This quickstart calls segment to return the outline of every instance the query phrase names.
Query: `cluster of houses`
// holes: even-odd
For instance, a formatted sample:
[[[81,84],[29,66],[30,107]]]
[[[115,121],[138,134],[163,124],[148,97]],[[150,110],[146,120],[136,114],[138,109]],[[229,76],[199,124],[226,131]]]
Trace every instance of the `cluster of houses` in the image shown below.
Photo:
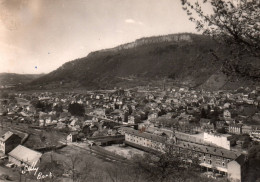
[[[7,99],[1,100],[0,115],[6,115],[9,122],[25,122],[42,127],[47,126],[55,126],[60,129],[67,128],[72,131],[81,131],[87,125],[89,126],[101,121],[114,122],[120,125],[136,125],[142,123],[148,123],[158,127],[164,127],[173,128],[178,131],[189,133],[193,133],[207,131],[218,131],[222,129],[226,132],[234,134],[249,134],[254,140],[259,141],[260,137],[259,125],[260,121],[260,99],[259,88],[252,90],[245,88],[241,88],[232,92],[226,91],[218,91],[210,92],[202,90],[199,91],[186,88],[169,88],[164,91],[154,88],[150,88],[144,89],[138,88],[126,90],[120,89],[113,91],[98,91],[82,93],[62,93],[48,92],[28,94],[16,94],[17,102],[13,102]],[[83,116],[73,116],[69,111],[69,105],[77,103],[84,108]]]
[[[74,125],[76,118],[71,115],[68,111],[70,104],[77,103],[84,106],[85,114],[99,119],[104,119],[123,124],[137,124],[147,120],[154,122],[159,118],[168,114],[172,114],[171,118],[176,119],[179,125],[185,125],[189,126],[192,121],[196,120],[196,128],[218,129],[224,126],[235,125],[239,124],[245,127],[260,122],[260,112],[259,114],[260,101],[259,90],[237,90],[232,93],[225,91],[217,91],[213,92],[190,90],[186,88],[174,88],[163,91],[158,91],[150,89],[142,92],[137,89],[127,90],[127,91],[120,89],[113,92],[104,91],[83,93],[84,94],[72,93],[53,93],[47,92],[30,94],[16,94],[20,101],[16,103],[1,104],[0,110],[0,114],[6,113],[9,118],[13,120],[36,122],[39,126],[59,124],[61,128],[65,124],[70,126]],[[46,106],[42,107],[38,107],[37,103],[33,104],[35,100]],[[248,127],[249,131],[256,132],[255,127]],[[77,118],[83,121],[89,120],[85,118]],[[210,115],[215,115],[214,122]],[[25,100],[23,103],[21,100]]]
[[[4,115],[12,121],[24,122],[41,127],[52,126],[58,129],[68,129],[70,132],[67,139],[72,142],[76,141],[80,132],[86,136],[91,137],[100,136],[125,135],[125,143],[139,148],[151,150],[160,150],[169,139],[174,139],[173,145],[176,146],[176,150],[193,152],[200,157],[201,165],[209,169],[213,169],[221,173],[228,175],[230,179],[236,179],[241,181],[243,175],[242,170],[246,163],[244,154],[239,150],[233,151],[230,142],[230,135],[247,135],[256,141],[260,141],[260,87],[253,90],[244,87],[234,91],[216,91],[212,92],[201,90],[194,90],[186,88],[170,88],[163,90],[148,87],[150,88],[137,88],[125,90],[121,89],[110,91],[97,91],[81,93],[46,92],[42,93],[26,94],[17,94],[16,97],[19,102],[1,101],[0,115]],[[83,109],[84,113],[77,115],[69,112],[69,106],[73,104],[79,104]],[[236,169],[235,173],[232,169]]]

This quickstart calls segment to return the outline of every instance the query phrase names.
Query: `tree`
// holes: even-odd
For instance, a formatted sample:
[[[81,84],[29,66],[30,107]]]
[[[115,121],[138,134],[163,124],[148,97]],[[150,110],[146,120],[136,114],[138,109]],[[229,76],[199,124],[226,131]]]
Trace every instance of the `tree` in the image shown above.
[[[216,130],[218,133],[225,134],[227,133],[226,129],[223,127],[221,128],[220,128]]]
[[[84,163],[81,168],[80,174],[80,178],[81,180],[79,181],[93,181],[94,176],[94,174],[95,176],[93,167],[94,160],[87,156],[83,157],[85,158]]]
[[[204,108],[202,108],[201,112],[200,116],[201,114],[201,118],[207,118],[207,114]]]
[[[40,166],[39,171],[40,171],[44,174],[52,175],[48,177],[49,179],[50,180],[45,180],[43,181],[48,181],[53,182],[59,180],[56,178],[59,178],[64,172],[64,168],[62,164],[57,161],[59,160],[53,160],[51,156],[51,159],[47,161],[47,159],[42,162]]]
[[[69,162],[67,162],[69,163],[65,162],[65,165],[69,167],[69,171],[70,170],[72,175],[71,177],[73,182],[77,181],[79,178],[79,174],[77,170],[76,171],[76,167],[81,160],[79,155],[70,155],[68,156]]]
[[[248,166],[247,170],[248,170],[246,178],[247,180],[245,181],[257,181],[255,180],[260,179],[260,172],[259,174],[260,168],[260,145],[257,143],[256,143],[249,149],[248,154]]]
[[[259,21],[260,11],[260,5],[259,0],[235,0],[234,2],[229,0],[205,0],[193,3],[195,1],[185,0],[181,0],[184,9],[189,17],[190,20],[196,24],[196,29],[203,32],[203,34],[211,36],[216,40],[227,45],[230,50],[230,57],[225,55],[225,58],[221,58],[219,54],[216,54],[217,50],[211,50],[212,55],[216,58],[217,61],[221,63],[223,72],[229,75],[246,76],[255,79],[259,79],[260,77],[259,69],[254,68],[254,60],[259,62],[260,56],[260,25]],[[205,7],[212,7],[211,13],[205,13]]]
[[[76,103],[72,103],[74,104],[69,104],[69,106],[68,110],[72,115],[77,116],[83,116],[85,112],[84,106],[80,104]]]
[[[3,131],[3,120],[1,118],[0,122],[1,128]]]
[[[48,112],[52,111],[52,104],[50,103],[44,103],[44,112]]]
[[[146,177],[150,179],[148,180],[156,181],[160,181],[162,182],[167,181],[184,180],[184,175],[183,177],[184,172],[190,172],[194,171],[191,169],[196,169],[196,168],[198,164],[196,158],[194,155],[186,156],[186,161],[190,161],[185,164],[183,154],[176,150],[175,146],[169,144],[164,148],[163,152],[156,155],[147,154],[142,157],[135,157],[135,162],[137,166],[141,171],[142,172],[148,176]],[[192,163],[189,162],[192,161]]]
[[[59,112],[61,112],[59,113],[63,112],[63,108],[62,105],[57,104],[57,106],[56,104],[53,108],[54,111]]]
[[[40,139],[42,143],[45,143],[46,139],[46,138],[41,130],[40,135]]]
[[[45,107],[44,103],[42,103],[42,102],[38,100],[35,105],[36,108],[39,108],[43,110],[44,106]]]
[[[85,134],[81,132],[80,132],[78,136],[78,137],[80,140],[84,138],[85,136]]]
[[[251,135],[245,134],[244,134],[240,137],[242,138],[244,142],[243,141],[242,148],[244,149],[248,149],[249,148],[252,141],[251,137],[249,136]]]
[[[116,166],[107,166],[106,169],[107,178],[111,180],[107,180],[105,181],[120,182],[125,182],[123,181],[132,182],[143,182],[148,181],[143,179],[142,172],[141,174],[135,167],[122,164],[120,164]]]

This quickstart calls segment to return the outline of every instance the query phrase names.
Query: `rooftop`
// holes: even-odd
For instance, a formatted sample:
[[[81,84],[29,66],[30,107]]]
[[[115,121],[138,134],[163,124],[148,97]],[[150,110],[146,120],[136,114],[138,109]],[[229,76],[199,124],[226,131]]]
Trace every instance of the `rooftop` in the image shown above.
[[[187,141],[180,141],[173,145],[175,145],[182,148],[187,148],[187,149],[203,153],[206,153],[231,159],[235,159],[241,154],[238,152],[232,151],[220,148],[221,147],[210,146],[197,143],[195,143]],[[160,136],[152,134],[145,132],[141,132],[141,131],[130,128],[128,128],[124,127],[123,130],[129,134],[135,135],[141,137],[159,142],[164,143],[166,142],[167,138],[165,137]]]
[[[1,136],[0,141],[4,142],[8,140],[12,135],[16,135],[12,132],[10,131],[8,131],[3,135]]]
[[[36,164],[41,157],[42,155],[42,153],[38,152],[21,145],[18,145],[16,148],[11,151],[8,155],[20,161],[22,161],[27,164],[33,166],[31,165]]]
[[[163,143],[166,142],[167,138],[166,140],[166,137],[164,137],[152,134],[145,132],[144,132],[130,128],[124,127],[121,129],[129,134],[135,135],[141,137],[151,140]]]

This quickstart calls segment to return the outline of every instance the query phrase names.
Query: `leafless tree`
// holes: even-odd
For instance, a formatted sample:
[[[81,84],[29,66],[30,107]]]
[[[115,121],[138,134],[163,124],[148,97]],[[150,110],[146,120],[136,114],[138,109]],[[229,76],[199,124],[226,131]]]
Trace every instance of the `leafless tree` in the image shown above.
[[[71,172],[71,177],[73,182],[75,182],[79,181],[80,177],[79,179],[79,174],[76,168],[78,164],[80,161],[81,160],[79,155],[68,155],[68,157],[69,161],[64,163],[66,164],[65,165],[69,167],[69,169]]]
[[[141,177],[142,175],[138,169],[136,171],[136,167],[131,165],[119,164],[115,167],[108,167],[106,170],[107,176],[110,181],[115,182],[122,182],[126,181],[131,182],[144,182],[145,180],[146,179]]]
[[[107,168],[106,171],[109,177],[112,182],[118,182],[119,180],[119,172],[118,167],[113,167],[115,168]]]
[[[79,170],[80,181],[84,182],[85,181],[94,181],[94,176],[93,178],[95,171],[93,170],[94,164],[94,160],[90,159],[92,158],[86,157],[84,159],[84,163],[80,171]]]
[[[3,130],[3,119],[0,120],[1,129]]]
[[[177,146],[167,144],[164,148],[163,152],[159,152],[155,155],[147,154],[142,157],[137,157],[136,156],[135,161],[137,168],[145,174],[149,180],[150,181],[159,181],[163,182],[174,181],[182,181],[184,178],[184,172],[188,172],[188,173],[192,171],[191,169],[195,167],[194,166],[191,168],[189,162],[185,163],[184,161],[185,157],[186,157],[192,161],[195,156],[186,156],[184,157],[182,153],[180,153],[176,147]],[[195,165],[195,159],[193,164],[194,165]]]
[[[203,0],[199,1],[181,0],[184,9],[189,17],[190,20],[196,24],[196,29],[212,37],[220,43],[225,43],[230,51],[230,56],[221,57],[215,49],[211,51],[216,60],[221,63],[223,72],[232,75],[246,76],[255,79],[260,79],[260,72],[259,68],[255,68],[254,62],[260,61],[260,19],[259,21],[260,13],[260,0]],[[205,11],[205,7],[212,7],[211,11]]]

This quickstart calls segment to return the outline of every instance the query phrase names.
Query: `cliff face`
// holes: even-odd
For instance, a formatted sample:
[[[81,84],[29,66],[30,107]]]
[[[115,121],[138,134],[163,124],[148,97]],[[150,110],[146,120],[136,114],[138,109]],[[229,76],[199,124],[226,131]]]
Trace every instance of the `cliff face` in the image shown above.
[[[114,52],[122,50],[127,49],[137,48],[144,45],[157,44],[165,42],[179,43],[182,42],[192,42],[192,39],[190,34],[173,34],[169,35],[163,36],[158,36],[145,38],[137,39],[136,41],[118,46],[114,48],[106,49],[94,52],[96,53],[101,52],[105,52],[114,51]]]

